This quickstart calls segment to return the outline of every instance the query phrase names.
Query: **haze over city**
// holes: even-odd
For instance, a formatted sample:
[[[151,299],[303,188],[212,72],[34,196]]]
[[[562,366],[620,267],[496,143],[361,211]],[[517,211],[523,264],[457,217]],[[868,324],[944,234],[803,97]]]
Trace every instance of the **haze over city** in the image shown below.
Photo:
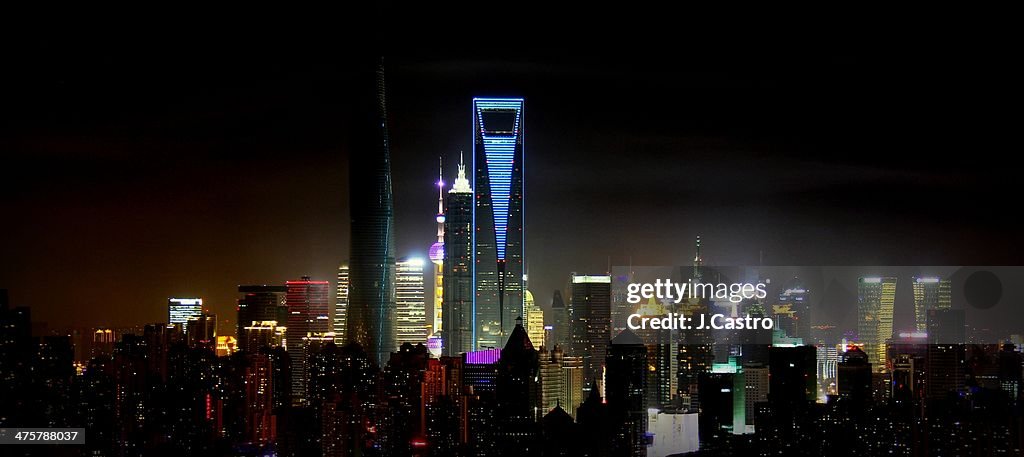
[[[689,263],[694,235],[703,235],[708,264],[843,265],[1014,264],[1020,255],[1020,234],[988,207],[1012,206],[1010,171],[991,160],[944,160],[948,153],[990,154],[995,137],[980,134],[992,117],[975,109],[987,87],[976,98],[943,92],[947,85],[983,74],[964,67],[946,68],[927,50],[907,59],[897,46],[816,48],[810,43],[766,55],[757,47],[682,46],[667,59],[653,51],[633,55],[571,56],[558,49],[500,59],[388,56],[397,254],[424,256],[433,238],[438,156],[444,159],[444,179],[451,183],[460,151],[471,151],[469,101],[475,96],[512,95],[526,98],[526,254],[531,288],[545,307],[554,289],[564,289],[570,272],[603,272],[611,265],[668,265]],[[88,36],[75,40],[43,38],[22,50],[23,70],[7,76],[22,87],[9,101],[2,140],[11,172],[1,184],[0,205],[14,222],[2,225],[0,278],[11,290],[12,302],[32,305],[39,319],[53,324],[123,325],[160,320],[167,296],[202,296],[220,316],[231,316],[239,283],[275,283],[305,275],[333,281],[337,265],[348,257],[348,157],[342,113],[350,92],[346,62],[354,53],[329,43],[253,37],[246,45],[199,36],[137,42]]]

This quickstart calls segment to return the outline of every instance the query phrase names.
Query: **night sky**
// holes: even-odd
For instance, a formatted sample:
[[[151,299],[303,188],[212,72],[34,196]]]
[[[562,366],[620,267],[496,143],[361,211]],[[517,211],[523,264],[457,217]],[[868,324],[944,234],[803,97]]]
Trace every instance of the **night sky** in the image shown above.
[[[1006,157],[1020,152],[1017,117],[1002,114],[1019,106],[1019,75],[998,49],[952,40],[900,39],[826,45],[810,37],[792,42],[663,42],[603,51],[574,42],[515,52],[436,52],[392,46],[386,53],[398,254],[424,256],[435,236],[437,156],[443,156],[445,181],[452,182],[460,150],[471,152],[470,112],[472,96],[521,96],[526,98],[526,251],[531,289],[545,307],[554,289],[564,287],[571,272],[605,272],[609,264],[661,265],[690,263],[696,233],[703,238],[708,263],[770,265],[1020,265],[1022,233],[1009,217],[1020,213],[1019,169]],[[38,35],[25,40],[5,61],[0,179],[0,288],[9,288],[13,304],[32,306],[34,319],[58,325],[125,325],[166,320],[166,297],[200,295],[223,320],[233,321],[237,284],[279,283],[305,275],[332,281],[348,250],[348,155],[343,118],[357,43],[340,39],[221,33],[214,35]]]

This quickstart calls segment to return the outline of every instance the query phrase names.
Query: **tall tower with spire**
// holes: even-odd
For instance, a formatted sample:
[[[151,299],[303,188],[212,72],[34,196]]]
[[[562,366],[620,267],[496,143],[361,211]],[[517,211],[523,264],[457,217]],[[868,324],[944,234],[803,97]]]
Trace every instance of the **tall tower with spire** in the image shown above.
[[[350,158],[350,192],[351,238],[349,280],[349,303],[347,311],[346,340],[362,346],[371,360],[382,367],[396,348],[396,273],[394,221],[383,60],[381,58],[375,65],[359,68],[357,93],[353,94],[351,120],[352,131],[348,154]]]
[[[473,227],[474,193],[466,176],[466,166],[460,154],[460,163],[458,167],[458,176],[447,195],[444,211],[442,275],[443,279],[442,309],[441,320],[442,354],[448,356],[456,356],[461,353],[473,351],[475,338],[474,278],[474,234]]]
[[[445,220],[444,205],[444,194],[443,165],[442,158],[439,156],[439,176],[436,185],[438,189],[438,209],[435,219],[437,223],[437,240],[430,247],[428,256],[433,265],[432,312],[433,318],[429,326],[427,346],[433,356],[440,356],[442,352],[443,340],[441,333],[443,325],[443,274],[444,252],[444,224]]]
[[[436,183],[438,190],[438,209],[436,217],[437,227],[437,238],[436,242],[432,244],[429,250],[429,257],[434,266],[433,297],[433,311],[432,334],[439,336],[443,326],[442,320],[443,306],[443,274],[444,252],[444,225],[445,221],[444,204],[444,188],[443,173],[441,160],[439,157],[439,177]]]
[[[474,213],[475,295],[475,343],[478,349],[503,346],[515,325],[515,318],[523,316],[524,308],[524,167],[524,100],[520,98],[473,98],[474,184],[477,194]]]

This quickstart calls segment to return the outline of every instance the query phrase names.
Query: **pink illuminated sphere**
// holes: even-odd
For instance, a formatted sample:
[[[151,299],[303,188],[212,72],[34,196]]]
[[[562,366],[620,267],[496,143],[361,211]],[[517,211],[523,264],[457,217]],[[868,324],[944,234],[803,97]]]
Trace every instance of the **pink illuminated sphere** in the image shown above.
[[[440,242],[436,242],[429,248],[429,257],[432,261],[437,262],[443,261],[444,255],[444,244]]]

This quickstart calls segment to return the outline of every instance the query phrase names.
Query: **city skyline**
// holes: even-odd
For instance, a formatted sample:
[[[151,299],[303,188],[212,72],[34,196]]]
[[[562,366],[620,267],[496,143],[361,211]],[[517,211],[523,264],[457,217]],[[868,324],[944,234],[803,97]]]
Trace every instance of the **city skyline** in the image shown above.
[[[239,17],[208,31],[193,28],[103,36],[91,21],[89,34],[41,29],[20,36],[0,78],[6,85],[0,147],[6,154],[0,188],[0,349],[0,450],[29,455],[152,455],[496,457],[721,457],[737,455],[1024,455],[1024,241],[1011,216],[1019,204],[1016,167],[1004,159],[1013,119],[989,105],[1013,105],[1018,72],[1005,71],[1012,52],[900,27],[899,38],[863,25],[832,43],[816,32],[789,42],[764,33],[741,39],[725,30],[685,37],[702,15],[677,15],[663,37],[637,37],[609,46],[589,35],[527,44],[565,26],[459,35],[463,49],[449,54],[404,26],[404,17],[444,30],[417,6],[372,6],[369,14],[330,15],[332,26],[292,35]],[[572,22],[589,22],[574,9]]]

